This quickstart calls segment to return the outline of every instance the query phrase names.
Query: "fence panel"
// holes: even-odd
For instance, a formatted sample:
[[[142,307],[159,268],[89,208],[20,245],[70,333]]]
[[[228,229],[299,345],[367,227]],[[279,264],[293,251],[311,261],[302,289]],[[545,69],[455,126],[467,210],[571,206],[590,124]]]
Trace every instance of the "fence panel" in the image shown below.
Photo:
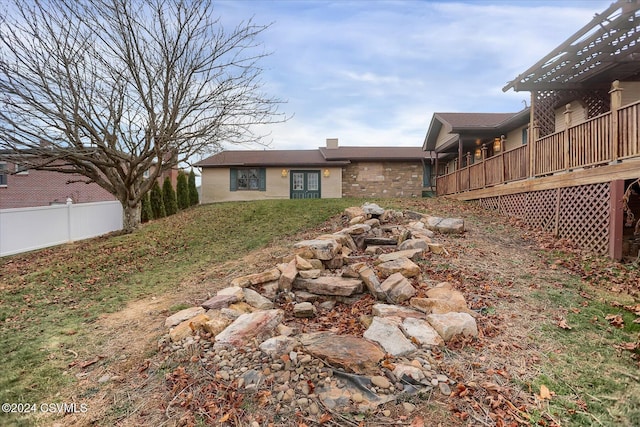
[[[11,255],[92,237],[122,229],[122,208],[119,202],[97,202],[91,203],[46,206],[41,207],[6,209],[0,210],[0,256]]]

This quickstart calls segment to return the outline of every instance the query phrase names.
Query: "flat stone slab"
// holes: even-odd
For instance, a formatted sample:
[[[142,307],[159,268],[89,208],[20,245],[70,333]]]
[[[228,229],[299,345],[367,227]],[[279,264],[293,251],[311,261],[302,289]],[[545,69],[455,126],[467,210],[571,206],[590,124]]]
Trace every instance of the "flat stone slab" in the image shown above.
[[[336,256],[341,251],[341,245],[336,240],[330,239],[314,239],[312,240],[306,240],[295,243],[293,247],[296,251],[296,254],[304,258],[313,258],[321,260],[330,260]]]
[[[431,314],[427,316],[427,320],[430,324],[446,342],[450,340],[455,336],[461,334],[467,336],[478,337],[478,331],[475,319],[468,313],[452,313],[438,314]]]
[[[395,238],[379,237],[365,237],[364,242],[365,246],[392,246],[397,245],[397,241]]]
[[[410,249],[395,251],[396,252],[385,253],[378,256],[378,260],[381,262],[386,262],[395,260],[401,258],[416,259],[420,258],[420,256],[423,252],[425,248],[421,249]]]
[[[400,273],[407,278],[419,276],[421,272],[420,267],[407,258],[403,257],[397,259],[379,264],[377,268],[381,276],[385,278],[390,276],[395,273]]]
[[[293,289],[302,290],[319,295],[350,296],[362,292],[363,286],[362,281],[358,279],[346,278],[335,276],[322,276],[315,279],[305,279],[298,277],[293,283]]]
[[[240,287],[244,288],[251,285],[256,285],[273,281],[279,279],[281,273],[278,268],[274,268],[269,270],[262,272],[236,278],[231,281],[231,285]]]
[[[261,341],[267,338],[276,327],[284,318],[284,312],[279,309],[274,309],[270,310],[262,310],[250,313],[246,313],[241,315],[219,334],[215,336],[215,345],[229,345],[239,347],[245,345],[249,340],[256,339]]]
[[[398,245],[398,250],[401,251],[410,249],[414,249],[429,250],[430,239],[426,238],[412,238],[402,242],[402,243]]]
[[[395,356],[405,356],[417,350],[417,347],[413,345],[409,339],[405,336],[398,326],[398,322],[386,318],[374,317],[372,322],[368,329],[364,332],[363,337],[381,345],[385,352]]]
[[[165,321],[165,327],[169,328],[177,325],[184,321],[192,318],[196,316],[205,312],[205,309],[201,307],[191,307],[179,311],[168,317]]]
[[[372,308],[372,313],[374,316],[385,317],[398,317],[402,319],[411,318],[426,319],[426,314],[417,310],[412,309],[404,306],[393,305],[389,304],[375,304]]]
[[[365,339],[349,335],[339,335],[329,332],[314,332],[300,335],[300,341],[306,351],[313,356],[324,360],[331,365],[340,367],[348,371],[358,374],[379,373],[378,363],[384,358],[385,354],[377,345]]]
[[[416,341],[421,345],[426,346],[444,346],[444,340],[439,334],[426,320],[408,317],[404,319],[400,327],[406,336],[410,337]]]
[[[257,292],[252,289],[246,288],[243,290],[244,296],[244,301],[251,306],[257,309],[266,310],[274,308],[274,303],[269,299]]]
[[[201,304],[202,307],[207,310],[214,309],[226,308],[230,305],[239,301],[238,295],[233,294],[227,295],[223,294],[221,295],[217,295],[209,299]]]

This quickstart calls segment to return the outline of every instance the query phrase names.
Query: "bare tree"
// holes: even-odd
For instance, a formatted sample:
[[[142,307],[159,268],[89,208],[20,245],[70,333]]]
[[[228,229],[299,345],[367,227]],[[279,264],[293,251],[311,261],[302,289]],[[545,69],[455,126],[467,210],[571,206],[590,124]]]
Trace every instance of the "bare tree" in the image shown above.
[[[280,122],[287,119],[277,110],[282,102],[263,93],[259,61],[266,56],[256,38],[269,27],[257,25],[250,19],[227,31],[222,27],[210,1],[171,0],[14,0],[0,25],[0,149],[30,168],[80,174],[114,194],[124,208],[124,230],[131,231],[139,225],[141,199],[161,173],[199,153],[218,151],[222,143],[241,143],[261,140],[253,131],[254,125]]]

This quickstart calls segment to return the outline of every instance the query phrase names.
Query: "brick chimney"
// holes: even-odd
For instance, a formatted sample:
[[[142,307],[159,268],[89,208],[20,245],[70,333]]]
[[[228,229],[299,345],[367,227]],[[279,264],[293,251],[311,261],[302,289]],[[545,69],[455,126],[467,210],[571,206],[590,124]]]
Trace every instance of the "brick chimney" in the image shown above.
[[[326,141],[326,148],[329,149],[337,149],[338,147],[338,138],[327,138]]]

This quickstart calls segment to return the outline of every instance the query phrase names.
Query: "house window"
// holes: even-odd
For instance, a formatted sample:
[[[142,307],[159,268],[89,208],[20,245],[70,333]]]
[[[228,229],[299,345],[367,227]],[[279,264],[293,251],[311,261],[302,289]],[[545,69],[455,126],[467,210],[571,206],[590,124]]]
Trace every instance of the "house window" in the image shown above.
[[[528,142],[528,127],[526,127],[522,129],[522,145],[526,145]]]
[[[15,167],[16,174],[19,174],[24,175],[28,174],[28,167],[24,165],[18,164],[16,164]]]
[[[4,162],[0,162],[0,186],[7,186],[7,179],[8,171],[7,164]]]
[[[250,191],[266,191],[266,172],[265,168],[232,168],[230,171],[230,191],[239,191],[243,190]]]

